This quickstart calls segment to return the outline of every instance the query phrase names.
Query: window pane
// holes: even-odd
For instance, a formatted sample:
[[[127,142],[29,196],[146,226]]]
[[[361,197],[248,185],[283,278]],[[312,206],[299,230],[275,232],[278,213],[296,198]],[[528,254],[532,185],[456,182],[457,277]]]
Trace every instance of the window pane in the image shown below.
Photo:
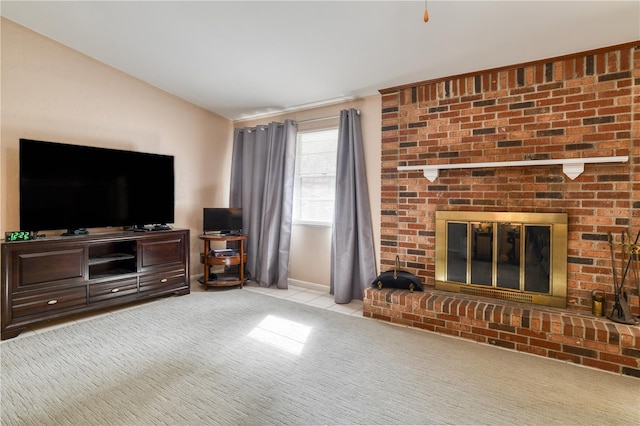
[[[293,219],[299,221],[332,222],[335,193],[335,176],[338,128],[298,134],[298,144],[296,156],[296,166],[294,192],[294,200]]]
[[[455,282],[467,283],[467,247],[468,243],[467,238],[467,224],[463,223],[454,223],[452,222],[447,224],[447,230],[448,234],[447,241],[447,280]]]
[[[474,223],[472,226],[472,233],[473,237],[472,242],[471,283],[476,284],[492,286],[493,274],[492,265],[493,267],[493,225],[485,223]]]
[[[520,243],[521,225],[513,223],[498,223],[498,234],[497,287],[520,290]]]
[[[539,226],[527,225],[525,228],[525,290],[538,293],[549,293],[550,288],[551,238],[551,230],[550,226]]]
[[[331,222],[333,218],[333,200],[329,201],[315,200],[302,200],[301,205],[301,215],[303,219],[308,221]]]

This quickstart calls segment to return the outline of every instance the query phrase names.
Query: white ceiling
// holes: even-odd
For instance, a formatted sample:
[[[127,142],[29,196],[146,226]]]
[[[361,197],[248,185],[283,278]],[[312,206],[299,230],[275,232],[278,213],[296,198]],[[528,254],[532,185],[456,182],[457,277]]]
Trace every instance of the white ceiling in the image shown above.
[[[14,1],[1,0],[0,11],[7,18],[113,67],[229,119],[235,120],[330,103],[377,93],[381,89],[404,84],[546,58],[640,40],[640,1],[444,1],[428,0],[429,22],[423,23],[424,0],[412,1]]]

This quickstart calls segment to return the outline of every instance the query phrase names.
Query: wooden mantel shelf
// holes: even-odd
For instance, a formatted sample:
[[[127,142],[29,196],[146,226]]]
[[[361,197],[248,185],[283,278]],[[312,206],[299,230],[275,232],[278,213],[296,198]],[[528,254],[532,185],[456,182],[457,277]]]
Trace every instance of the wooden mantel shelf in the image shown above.
[[[581,158],[559,159],[529,160],[497,162],[471,163],[445,164],[405,166],[398,166],[397,171],[423,170],[424,177],[433,182],[438,176],[439,170],[446,169],[488,168],[505,167],[520,167],[531,166],[554,165],[562,165],[564,174],[573,180],[584,171],[584,164],[589,163],[607,163],[628,162],[628,156],[613,156],[611,157],[599,157]]]

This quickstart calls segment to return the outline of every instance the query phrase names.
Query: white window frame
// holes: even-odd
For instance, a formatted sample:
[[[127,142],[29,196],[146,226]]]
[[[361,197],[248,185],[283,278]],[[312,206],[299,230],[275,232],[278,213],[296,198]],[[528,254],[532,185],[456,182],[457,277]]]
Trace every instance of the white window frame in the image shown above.
[[[337,127],[332,127],[298,132],[295,167],[294,201],[294,211],[293,224],[296,225],[315,226],[320,227],[331,227],[333,224],[333,217],[329,220],[314,220],[296,217],[296,206],[300,204],[299,192],[300,178],[301,178],[300,171],[301,155],[302,151],[301,146],[304,135],[329,131],[335,131],[336,143],[336,157],[337,155],[337,150],[338,128]],[[335,183],[336,171],[335,166],[332,174],[328,173],[322,174],[325,176],[333,176]],[[334,187],[334,192],[333,205],[335,208],[335,184]]]

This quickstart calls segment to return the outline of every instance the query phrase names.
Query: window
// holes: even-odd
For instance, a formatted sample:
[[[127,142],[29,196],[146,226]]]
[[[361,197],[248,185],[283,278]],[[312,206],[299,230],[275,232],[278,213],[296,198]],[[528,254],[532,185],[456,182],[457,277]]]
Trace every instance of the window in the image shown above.
[[[332,225],[334,209],[338,128],[326,130],[305,132],[299,132],[297,142],[294,191],[293,220],[297,223]]]

